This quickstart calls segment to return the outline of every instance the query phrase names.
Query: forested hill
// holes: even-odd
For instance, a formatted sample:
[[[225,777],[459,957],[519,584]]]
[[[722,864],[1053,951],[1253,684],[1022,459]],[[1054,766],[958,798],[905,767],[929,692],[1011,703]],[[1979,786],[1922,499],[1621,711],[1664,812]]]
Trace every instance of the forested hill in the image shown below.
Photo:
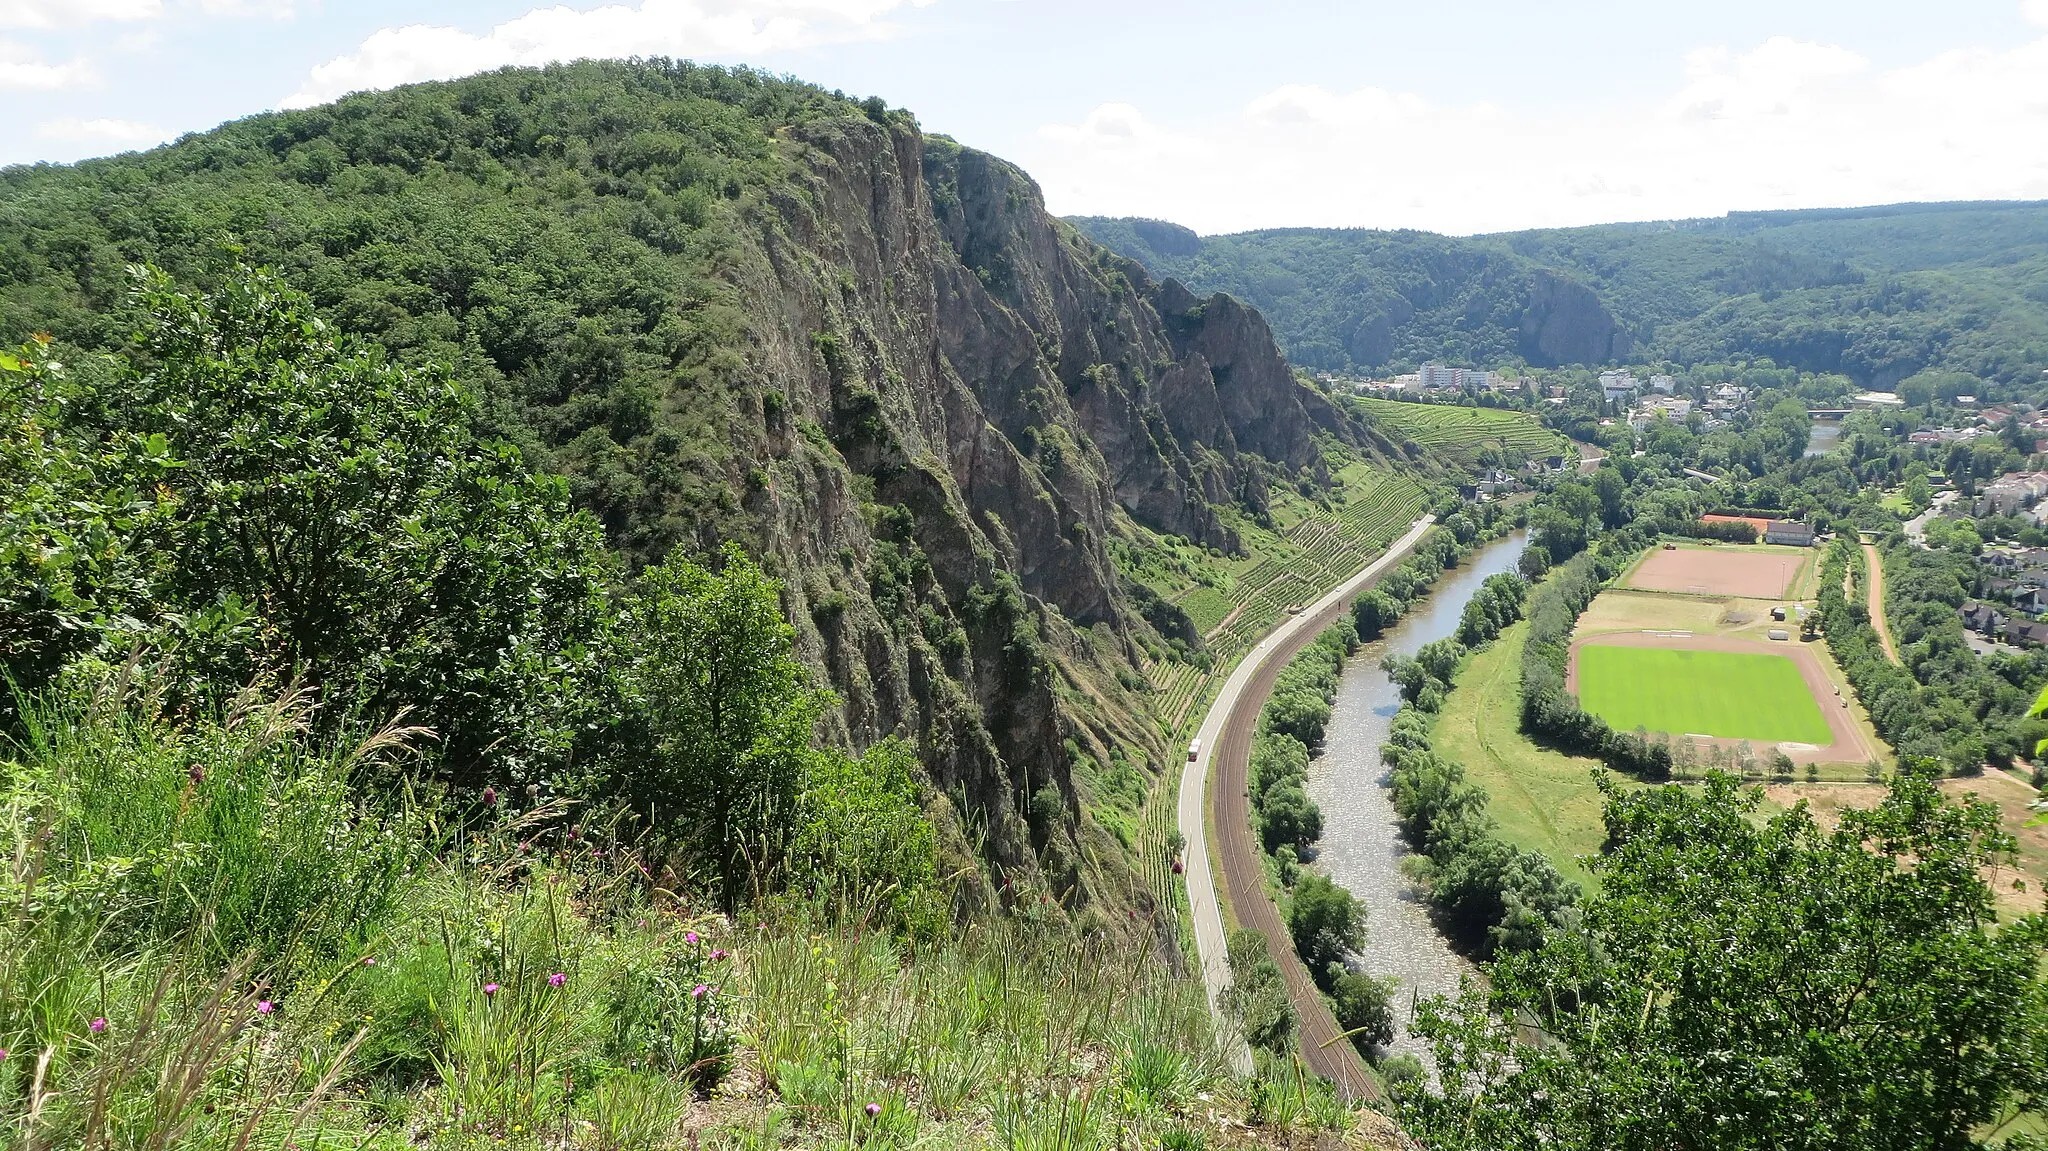
[[[759,74],[656,61],[522,69],[350,98],[328,107],[253,117],[145,154],[0,172],[0,341],[48,331],[80,372],[133,329],[130,264],[157,264],[177,285],[215,287],[235,262],[273,266],[325,320],[412,365],[443,364],[484,415],[477,435],[512,440],[527,460],[564,474],[631,570],[673,552],[713,558],[732,539],[778,579],[799,654],[838,695],[823,736],[858,750],[898,733],[915,740],[954,845],[981,847],[988,886],[1039,879],[1071,907],[1128,878],[1128,859],[1085,814],[1090,772],[1156,770],[1172,762],[1145,704],[1141,667],[1169,634],[1199,646],[1186,618],[1121,575],[1113,555],[1140,523],[1230,551],[1233,516],[1262,516],[1269,484],[1328,486],[1327,444],[1372,454],[1372,431],[1294,378],[1255,311],[1159,282],[1045,214],[1037,186],[1003,161],[921,133],[910,114]]]
[[[1232,292],[1265,311],[1290,358],[1309,367],[1367,371],[1411,366],[1428,358],[1487,365],[1521,360],[1536,366],[1635,361],[1713,362],[1760,357],[1811,371],[1845,373],[1866,385],[1885,386],[1925,368],[1944,368],[2011,382],[2036,379],[2048,364],[2048,204],[1954,203],[1834,210],[1732,213],[1725,218],[1528,231],[1464,238],[1409,231],[1285,229],[1206,237],[1160,221],[1084,218],[1072,221],[1102,244],[1202,289]]]

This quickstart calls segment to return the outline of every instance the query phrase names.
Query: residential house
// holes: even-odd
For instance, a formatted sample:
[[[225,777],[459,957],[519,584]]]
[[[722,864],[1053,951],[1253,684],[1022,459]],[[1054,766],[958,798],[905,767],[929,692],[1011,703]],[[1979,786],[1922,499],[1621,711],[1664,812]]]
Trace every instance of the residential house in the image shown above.
[[[2007,641],[2015,644],[2036,645],[2048,644],[2048,623],[2041,623],[2018,620],[2007,620],[2003,628],[2003,635]]]
[[[1676,378],[1668,374],[1655,374],[1650,377],[1648,382],[1651,389],[1661,394],[1670,395],[1675,392],[1677,385]]]
[[[1992,605],[1967,599],[1957,612],[1966,630],[1987,636],[1995,637],[2000,633],[2008,619]]]

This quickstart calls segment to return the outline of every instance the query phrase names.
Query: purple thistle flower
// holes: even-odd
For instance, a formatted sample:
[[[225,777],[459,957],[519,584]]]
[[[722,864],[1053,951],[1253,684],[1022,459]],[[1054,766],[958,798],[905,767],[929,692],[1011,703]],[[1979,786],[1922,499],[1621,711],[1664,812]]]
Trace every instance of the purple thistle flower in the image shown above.
[[[685,932],[685,942],[693,946],[699,942],[699,935],[693,930]]]
[[[487,806],[495,806],[497,802],[498,796],[493,786],[487,786],[482,793],[482,801]]]
[[[274,1001],[267,1000],[260,1000],[256,1005],[256,1010],[259,1015],[270,1015],[275,1009]]]
[[[376,966],[376,959],[372,956],[367,956],[361,961],[364,966],[372,967]]]
[[[493,982],[484,984],[481,991],[488,997],[494,996],[500,989],[500,984]]]
[[[714,949],[709,956],[709,960],[713,962],[718,962],[729,958],[729,953],[723,949]]]
[[[0,1062],[4,1062],[8,1055],[8,1050],[4,1048],[0,1048]]]
[[[879,1103],[871,1102],[865,1106],[866,1114],[872,1119],[877,1118],[883,1109]]]
[[[700,983],[693,988],[691,995],[693,999],[700,1000],[710,993],[710,988],[706,985]]]
[[[188,777],[193,785],[198,785],[204,782],[205,776],[205,769],[200,763],[194,762],[188,766]]]
[[[549,975],[547,981],[550,987],[558,988],[564,985],[567,977],[565,973],[561,972],[556,972]]]
[[[89,1022],[89,1029],[91,1033],[98,1034],[104,1032],[108,1026],[108,1021],[103,1017],[97,1017]]]

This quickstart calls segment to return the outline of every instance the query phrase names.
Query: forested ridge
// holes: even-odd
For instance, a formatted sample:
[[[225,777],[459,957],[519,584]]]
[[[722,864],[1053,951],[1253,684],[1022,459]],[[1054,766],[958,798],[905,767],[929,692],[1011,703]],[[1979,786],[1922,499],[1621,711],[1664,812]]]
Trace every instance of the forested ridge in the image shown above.
[[[1807,371],[1844,373],[1866,386],[1884,387],[1928,367],[1960,371],[2007,383],[2032,382],[2048,364],[2048,206],[1956,203],[1822,211],[1731,213],[1727,218],[1537,230],[1462,238],[1407,231],[1281,229],[1205,237],[1159,221],[1091,218],[1074,222],[1101,243],[1202,289],[1230,291],[1266,311],[1291,358],[1305,365],[1344,371],[1406,370],[1427,359],[1484,366],[1764,360]]]

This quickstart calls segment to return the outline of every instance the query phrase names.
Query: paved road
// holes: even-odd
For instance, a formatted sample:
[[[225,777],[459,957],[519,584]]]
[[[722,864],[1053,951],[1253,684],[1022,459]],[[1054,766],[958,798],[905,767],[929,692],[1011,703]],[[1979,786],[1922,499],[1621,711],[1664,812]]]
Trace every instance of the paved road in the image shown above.
[[[1862,547],[1869,574],[1867,606],[1873,625],[1879,636],[1884,651],[1892,663],[1900,666],[1902,662],[1895,645],[1884,606],[1884,579],[1881,556],[1875,546],[1863,542]]]
[[[1384,554],[1302,612],[1286,620],[1241,660],[1219,693],[1198,732],[1200,755],[1185,765],[1179,794],[1178,826],[1186,845],[1186,877],[1206,991],[1221,1032],[1228,1034],[1219,1000],[1229,981],[1223,923],[1211,866],[1206,816],[1211,806],[1207,784],[1212,760],[1216,763],[1217,783],[1213,799],[1219,863],[1240,923],[1260,929],[1285,977],[1301,1028],[1302,1046],[1310,1067],[1334,1081],[1350,1098],[1369,1097],[1377,1091],[1350,1043],[1342,1040],[1322,1046],[1341,1032],[1294,952],[1284,924],[1264,887],[1264,874],[1251,833],[1246,787],[1250,743],[1260,712],[1282,667],[1347,607],[1351,599],[1411,550],[1434,520],[1425,515]],[[1235,1036],[1230,1041],[1232,1062],[1242,1074],[1252,1070],[1250,1050]]]

